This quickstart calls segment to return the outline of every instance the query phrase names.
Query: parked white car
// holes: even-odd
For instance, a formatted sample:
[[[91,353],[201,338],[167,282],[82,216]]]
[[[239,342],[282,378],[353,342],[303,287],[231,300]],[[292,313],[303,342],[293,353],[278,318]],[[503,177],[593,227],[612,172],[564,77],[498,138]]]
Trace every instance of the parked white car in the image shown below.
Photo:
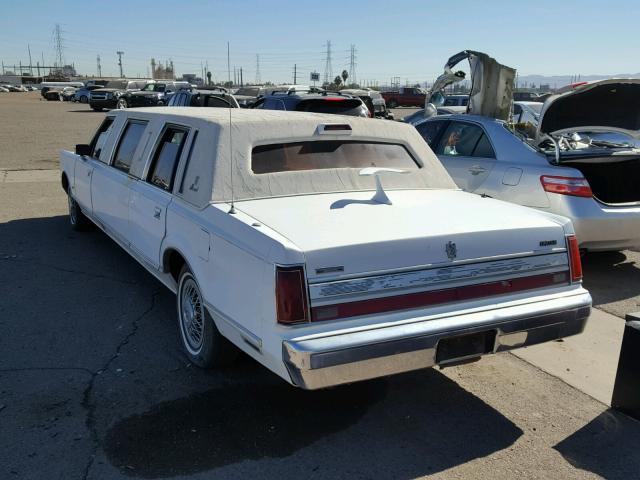
[[[207,368],[230,361],[238,348],[295,386],[314,389],[438,365],[449,365],[493,353],[581,333],[590,312],[591,297],[581,284],[580,256],[571,223],[564,218],[460,191],[414,128],[402,123],[303,112],[160,107],[110,112],[89,145],[78,145],[75,152],[60,152],[62,186],[68,194],[71,227],[78,229],[93,221],[177,296],[177,320],[184,349],[193,363]]]

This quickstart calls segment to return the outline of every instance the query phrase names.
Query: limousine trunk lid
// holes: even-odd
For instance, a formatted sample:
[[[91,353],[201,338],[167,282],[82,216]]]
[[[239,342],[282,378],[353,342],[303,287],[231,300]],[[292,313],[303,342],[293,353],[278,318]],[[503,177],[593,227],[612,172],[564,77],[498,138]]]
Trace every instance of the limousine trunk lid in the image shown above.
[[[391,205],[379,203],[372,200],[372,192],[350,192],[274,198],[236,202],[236,208],[274,230],[295,244],[305,254],[307,277],[311,283],[399,270],[455,264],[553,252],[565,247],[565,233],[561,221],[531,209],[455,190],[398,190],[387,192]]]

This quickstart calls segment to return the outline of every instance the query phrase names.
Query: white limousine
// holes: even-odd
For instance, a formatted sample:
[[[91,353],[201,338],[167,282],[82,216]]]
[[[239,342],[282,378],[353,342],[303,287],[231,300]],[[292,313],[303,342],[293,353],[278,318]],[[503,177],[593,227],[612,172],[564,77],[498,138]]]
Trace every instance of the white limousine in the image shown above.
[[[591,297],[581,284],[582,273],[577,241],[569,219],[460,191],[413,126],[386,121],[297,112],[162,107],[109,112],[90,144],[61,152],[61,183],[68,195],[70,225],[78,230],[90,223],[96,224],[177,296],[177,321],[185,352],[194,364],[208,368],[228,362],[241,350],[295,386],[314,389],[438,365],[444,366],[474,360],[481,356],[581,333],[590,313]]]

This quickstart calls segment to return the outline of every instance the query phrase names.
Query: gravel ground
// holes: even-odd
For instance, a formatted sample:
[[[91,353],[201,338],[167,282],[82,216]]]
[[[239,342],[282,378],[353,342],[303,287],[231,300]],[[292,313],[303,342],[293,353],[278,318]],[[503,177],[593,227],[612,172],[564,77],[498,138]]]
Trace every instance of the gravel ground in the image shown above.
[[[100,123],[105,113],[95,112],[86,104],[43,100],[39,92],[0,93],[0,144],[2,148],[0,155],[0,170],[22,170],[53,169],[58,167],[57,152],[61,149],[73,150],[76,143],[87,143]]]
[[[317,392],[304,392],[292,388],[248,358],[225,370],[205,371],[189,366],[180,348],[174,311],[175,297],[99,230],[75,234],[68,228],[65,196],[56,181],[1,183],[0,200],[0,353],[0,478],[40,479],[201,478],[434,478],[557,479],[599,478],[622,479],[638,478],[640,425],[514,356],[505,354],[487,357],[474,364],[441,370],[433,369]],[[0,157],[3,169],[55,168],[57,151],[87,140],[104,114],[74,112],[89,109],[86,105],[39,101],[34,94],[0,94],[0,145],[13,154]],[[638,302],[640,285],[636,252],[589,257],[585,261],[586,282],[598,304],[613,311]]]

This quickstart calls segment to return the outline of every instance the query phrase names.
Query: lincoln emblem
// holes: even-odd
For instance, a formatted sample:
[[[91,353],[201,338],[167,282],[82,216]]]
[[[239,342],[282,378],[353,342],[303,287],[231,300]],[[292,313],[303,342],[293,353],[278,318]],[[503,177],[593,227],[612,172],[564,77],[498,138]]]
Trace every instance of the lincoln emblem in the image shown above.
[[[446,250],[447,256],[450,260],[454,260],[456,258],[457,254],[457,249],[456,244],[450,241],[446,244]]]

